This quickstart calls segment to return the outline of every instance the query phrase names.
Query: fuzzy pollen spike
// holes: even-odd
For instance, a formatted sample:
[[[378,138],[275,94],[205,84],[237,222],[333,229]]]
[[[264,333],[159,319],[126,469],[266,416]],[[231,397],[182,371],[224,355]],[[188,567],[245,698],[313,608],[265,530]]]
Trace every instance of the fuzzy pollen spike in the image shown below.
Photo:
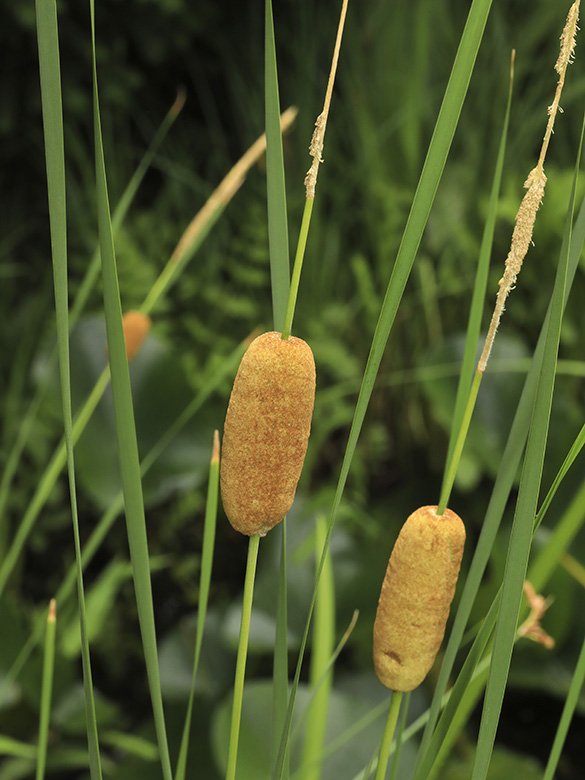
[[[315,365],[311,349],[303,340],[292,336],[284,341],[280,332],[269,332],[258,337],[251,343],[243,357],[235,379],[225,420],[220,475],[222,501],[227,516],[234,529],[248,536],[264,535],[284,517],[292,505],[307,449],[315,395]]]
[[[454,595],[465,543],[465,528],[459,516],[447,508],[442,516],[437,515],[437,506],[426,506],[418,509],[410,516],[400,531],[390,558],[382,587],[374,626],[373,645],[374,666],[380,683],[393,690],[403,692],[411,691],[423,681],[433,664],[443,638],[451,603]]]

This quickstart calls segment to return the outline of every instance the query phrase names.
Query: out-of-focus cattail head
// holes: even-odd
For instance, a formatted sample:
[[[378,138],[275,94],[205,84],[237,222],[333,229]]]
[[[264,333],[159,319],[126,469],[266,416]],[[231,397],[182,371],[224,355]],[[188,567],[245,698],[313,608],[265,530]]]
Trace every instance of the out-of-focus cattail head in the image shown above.
[[[465,530],[462,520],[447,508],[441,517],[436,514],[437,506],[426,506],[418,509],[407,520],[401,530],[391,555],[382,587],[375,621],[373,654],[376,673],[380,681],[390,689],[404,692],[413,690],[423,681],[433,664],[443,638],[446,624],[455,590],[465,542]]]
[[[234,528],[245,535],[263,535],[282,520],[292,505],[307,449],[315,395],[315,366],[311,348],[301,339],[293,337],[283,340],[279,332],[269,332],[257,337],[249,346],[241,362],[233,387],[225,421],[220,471],[222,501],[227,517]]]
[[[136,355],[140,349],[151,327],[151,320],[147,315],[135,310],[130,310],[123,315],[123,326],[127,357],[130,362]]]

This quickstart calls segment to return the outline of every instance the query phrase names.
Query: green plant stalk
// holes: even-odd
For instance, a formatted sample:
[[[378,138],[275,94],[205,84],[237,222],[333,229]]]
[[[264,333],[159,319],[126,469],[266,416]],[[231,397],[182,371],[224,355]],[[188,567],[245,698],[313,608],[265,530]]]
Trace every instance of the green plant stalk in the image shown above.
[[[227,206],[227,202],[216,204],[214,209],[209,215],[206,221],[189,246],[179,258],[173,254],[154,283],[139,309],[141,313],[148,315],[155,307],[158,302],[171,288],[180,274],[184,269],[187,263],[197,251]]]
[[[327,553],[321,579],[317,591],[310,670],[310,687],[316,692],[306,719],[306,733],[301,766],[313,765],[312,769],[305,773],[306,780],[321,780],[321,768],[319,760],[324,748],[333,675],[333,670],[329,663],[331,656],[334,651],[335,627],[335,590],[331,557]],[[316,526],[316,565],[318,566],[326,537],[327,523],[325,517],[318,516]]]
[[[486,219],[482,237],[477,268],[468,320],[464,353],[460,369],[455,405],[443,480],[443,485],[446,481],[458,433],[462,423],[465,407],[465,396],[467,388],[471,385],[480,333],[482,317],[486,295],[493,241],[495,230],[508,133],[513,88],[515,51],[511,56],[509,84],[505,115],[499,143],[498,154],[492,182]],[[493,361],[489,368],[493,372]]]
[[[290,337],[295,310],[303,262],[309,230],[313,206],[314,198],[308,197],[305,202],[294,264],[290,290],[282,334],[282,338],[286,340]]]
[[[242,705],[251,615],[256,568],[260,536],[250,536],[248,551],[240,629],[235,678],[227,765],[226,780],[235,780]]]
[[[276,331],[282,331],[286,303],[289,296],[290,274],[288,230],[285,177],[280,116],[280,106],[275,42],[272,6],[272,0],[265,0],[265,98],[266,160],[269,246],[274,327]]]
[[[45,773],[50,718],[55,652],[56,617],[55,601],[53,598],[50,605],[47,618],[44,650],[39,729],[36,775],[36,780],[43,780]]]
[[[449,464],[448,470],[445,478],[437,511],[437,516],[442,516],[447,507],[461,457],[476,401],[483,376],[482,372],[476,370],[464,414],[462,419],[457,438]]]
[[[386,774],[394,733],[398,719],[399,712],[403,694],[401,692],[393,691],[391,697],[389,711],[381,745],[376,773],[375,780],[384,780]]]
[[[161,763],[164,780],[173,780],[166,730],[159,673],[157,644],[142,486],[129,372],[122,320],[122,315],[108,193],[101,124],[96,57],[95,16],[95,2],[90,0],[92,52],[92,69],[96,187],[96,198],[102,270],[103,294],[118,450],[124,497],[127,531],[142,641]]]
[[[36,0],[37,32],[48,195],[54,292],[65,450],[69,484],[69,492],[74,536],[80,622],[82,663],[90,773],[92,780],[101,780],[102,774],[87,632],[75,479],[74,448],[70,371],[68,300],[67,223],[63,119],[57,10],[55,0]]]
[[[401,716],[396,739],[396,747],[393,759],[393,763],[390,778],[390,780],[397,780],[401,750],[403,743],[403,738],[406,722],[410,701],[411,692],[408,692],[404,700],[404,705],[402,709],[402,716]]]
[[[561,717],[544,775],[542,780],[553,780],[570,725],[585,679],[585,640],[582,645],[569,690],[563,709]]]
[[[185,99],[185,92],[181,90],[156,132],[147,150],[144,154],[126,187],[112,215],[112,228],[115,235],[121,226],[141,184],[145,175],[150,167],[159,148],[182,109]],[[70,326],[72,327],[79,317],[92,290],[99,276],[101,268],[101,259],[98,247],[94,254],[78,290],[70,315]]]
[[[327,682],[334,667],[336,661],[347,642],[356,624],[359,612],[355,610],[349,625],[323,670],[320,677],[311,688],[309,699],[304,711],[291,734],[290,742],[291,746],[303,731],[305,720],[322,685]],[[310,764],[306,763],[294,772],[294,778],[300,778],[304,780],[307,775],[326,758],[334,753],[365,726],[360,724],[369,724],[386,710],[385,702],[382,710],[374,709],[374,716],[370,713],[358,723],[354,724],[341,735],[327,745],[327,748],[323,748],[320,753],[313,758]]]
[[[286,527],[286,516],[279,525],[281,536],[281,545],[275,639],[273,666],[273,701],[272,750],[271,762],[273,768],[277,757],[280,737],[285,721],[288,702],[288,637],[287,576]],[[285,763],[283,780],[287,780],[290,771],[287,753]]]
[[[561,520],[557,522],[548,542],[538,553],[529,566],[527,578],[539,593],[557,565],[560,559],[584,524],[585,518],[585,482],[584,482],[563,514]],[[535,521],[534,532],[535,532],[545,516],[541,510],[545,508],[544,504]]]
[[[535,523],[535,531],[541,524],[560,485],[585,444],[585,425],[583,425],[555,478],[538,512]]]
[[[212,569],[218,502],[219,476],[219,435],[217,429],[214,434],[214,444],[209,476],[203,540],[196,636],[194,661],[191,686],[181,745],[175,776],[175,780],[184,780],[186,770],[195,688],[196,679],[200,656],[209,595]]]
[[[0,734],[0,755],[9,756],[13,756],[30,761],[33,768],[37,753],[37,746],[14,739]]]
[[[29,505],[19,526],[10,548],[0,568],[0,597],[3,592],[7,582],[12,573],[35,521],[43,507],[67,461],[67,451],[65,442],[61,441],[54,453],[42,477],[38,487]],[[105,369],[85,403],[74,422],[72,432],[73,445],[77,442],[101,398],[109,381],[109,369]]]

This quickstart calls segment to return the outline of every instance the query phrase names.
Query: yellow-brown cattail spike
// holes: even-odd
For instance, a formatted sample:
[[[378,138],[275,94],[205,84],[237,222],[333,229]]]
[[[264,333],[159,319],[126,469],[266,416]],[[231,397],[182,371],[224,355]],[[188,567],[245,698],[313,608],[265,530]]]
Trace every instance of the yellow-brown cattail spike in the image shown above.
[[[233,387],[225,421],[220,472],[222,501],[227,516],[234,529],[249,536],[263,535],[283,519],[293,502],[307,447],[314,402],[315,386],[315,366],[311,349],[303,340],[293,337],[283,340],[279,332],[268,332],[256,338],[244,354]]]
[[[151,325],[151,320],[147,315],[135,310],[130,310],[123,315],[123,326],[127,357],[129,362],[133,359],[138,352],[150,329]]]
[[[443,638],[462,558],[465,539],[465,530],[462,520],[447,508],[441,517],[436,514],[437,506],[424,506],[415,511],[402,527],[389,561],[380,596],[374,628],[374,641],[373,654],[376,673],[380,681],[390,689],[403,692],[411,691],[423,681],[433,664]]]

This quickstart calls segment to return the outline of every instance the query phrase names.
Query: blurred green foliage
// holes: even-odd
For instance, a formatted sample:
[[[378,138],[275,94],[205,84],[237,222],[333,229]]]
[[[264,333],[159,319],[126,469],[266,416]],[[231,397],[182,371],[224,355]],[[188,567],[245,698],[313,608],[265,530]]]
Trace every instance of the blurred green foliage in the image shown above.
[[[371,671],[371,627],[385,563],[400,524],[418,504],[437,502],[475,266],[507,89],[510,50],[516,48],[515,99],[489,289],[495,294],[524,180],[537,155],[555,82],[554,65],[564,9],[543,0],[495,1],[454,146],[381,369],[332,544],[340,636],[357,607],[361,617],[336,668],[333,703],[340,722],[358,706],[370,711],[385,697]],[[350,7],[297,309],[294,332],[311,343],[317,363],[318,385],[312,436],[297,503],[289,521],[291,659],[299,637],[312,587],[312,518],[329,507],[369,346],[469,3],[462,0],[365,0]],[[114,205],[180,85],[187,87],[187,105],[156,159],[116,239],[123,308],[139,306],[189,221],[227,171],[263,129],[262,4],[154,0],[125,3],[97,2],[99,72],[109,181]],[[0,472],[39,382],[48,384],[0,525],[0,559],[61,434],[58,388],[49,360],[54,337],[45,181],[33,4],[27,0],[0,9],[3,84],[0,93],[0,162],[3,178],[0,230]],[[256,327],[272,328],[263,163],[258,164],[169,295],[153,313],[153,332],[132,368],[139,442],[146,452],[233,348]],[[585,71],[578,47],[551,147],[547,190],[525,268],[511,299],[494,355],[515,369],[486,375],[453,501],[467,522],[470,549],[478,533],[523,377],[522,360],[531,354],[548,300],[566,211],[585,90]],[[221,427],[230,386],[227,381],[145,480],[163,682],[169,706],[171,748],[176,755],[189,683],[210,432]],[[112,738],[103,750],[122,779],[158,777],[156,764],[145,764],[153,740],[124,530],[118,522],[88,570],[88,604],[100,728],[135,734],[146,741],[132,745]],[[309,139],[322,103],[336,23],[336,8],[312,0],[284,0],[274,5],[281,102],[299,106],[299,118],[284,142],[292,245],[298,236]],[[86,4],[62,0],[59,6],[68,174],[71,296],[75,295],[96,243],[91,127],[91,81],[88,21]],[[218,777],[226,704],[233,677],[236,619],[247,546],[220,516],[209,619],[199,681],[191,764],[208,780]],[[45,508],[0,607],[0,683],[73,560],[66,480],[61,478]],[[554,656],[526,642],[512,671],[512,683],[543,692],[530,711],[536,742],[552,743],[551,721],[544,714],[552,699],[563,698],[577,637],[585,630],[582,590],[562,571],[555,580],[549,630],[558,640]],[[119,488],[110,401],[106,397],[76,450],[83,539]],[[246,729],[259,729],[254,712],[264,712],[273,627],[278,539],[262,542],[251,639]],[[52,746],[86,749],[73,603],[60,610]],[[105,363],[100,288],[72,337],[74,405],[82,402]],[[559,375],[543,484],[547,487],[583,421],[583,378]],[[0,733],[35,742],[41,658],[36,651],[0,706]],[[585,277],[579,273],[563,327],[561,358],[582,361]],[[485,580],[481,606],[489,603],[501,579],[508,528],[504,528]],[[533,763],[501,753],[493,777],[531,776]],[[444,780],[468,776],[469,747],[462,746],[458,759],[444,768]],[[580,482],[582,456],[555,503],[559,515]],[[380,718],[364,734],[356,770],[366,762],[381,728]],[[0,778],[30,777],[30,765],[6,758]],[[421,712],[428,698],[423,687],[413,697],[413,712]],[[81,777],[59,766],[49,778]],[[337,756],[323,777],[338,777]],[[577,778],[569,765],[559,779]],[[571,551],[585,553],[582,536]]]

